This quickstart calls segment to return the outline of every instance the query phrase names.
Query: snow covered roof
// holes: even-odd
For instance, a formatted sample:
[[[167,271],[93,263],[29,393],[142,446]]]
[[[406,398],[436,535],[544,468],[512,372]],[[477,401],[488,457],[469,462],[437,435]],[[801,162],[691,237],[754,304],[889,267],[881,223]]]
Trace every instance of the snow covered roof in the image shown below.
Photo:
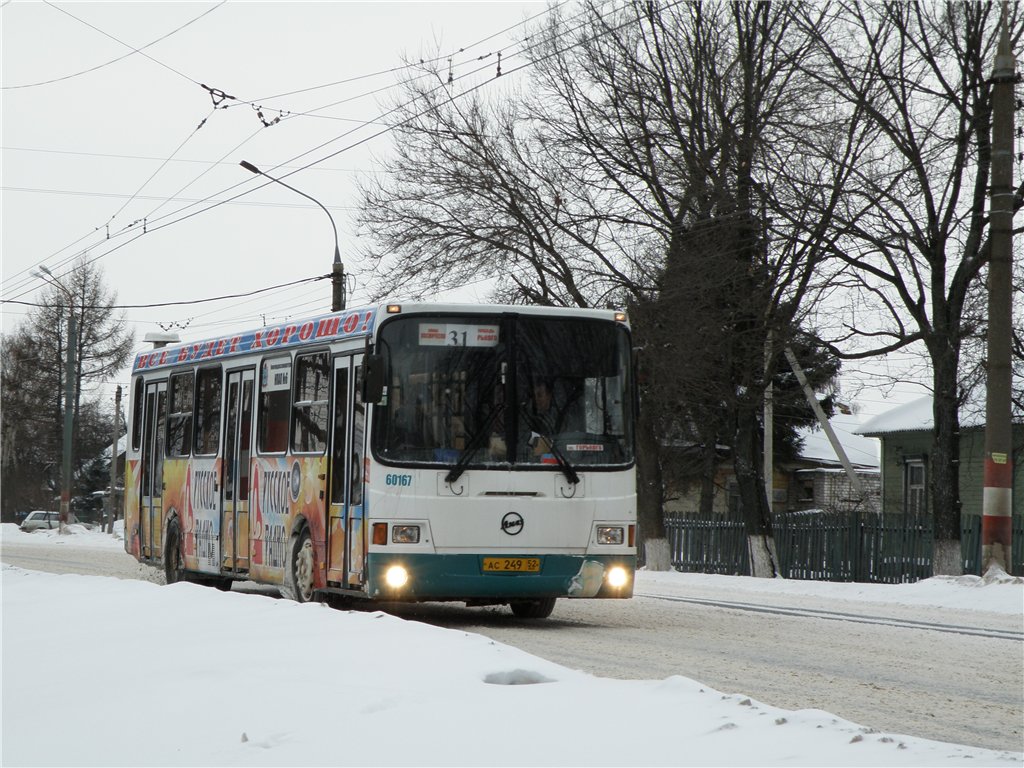
[[[127,442],[128,437],[126,433],[120,437],[118,441],[118,456],[126,452]],[[103,459],[109,461],[111,451],[111,447],[108,445],[99,456]]]
[[[934,423],[932,405],[933,399],[931,395],[926,395],[892,409],[869,420],[856,431],[861,435],[879,435],[900,432],[926,430],[932,430]],[[960,409],[959,423],[962,428],[981,427],[985,426],[985,405],[983,393],[969,399],[968,404]],[[1013,419],[1018,422],[1021,418],[1017,416]]]
[[[831,426],[851,463],[862,467],[879,468],[879,446],[876,440],[862,435],[859,418],[854,415],[835,414],[829,421]],[[801,458],[830,463],[840,464],[839,460],[825,432],[819,426],[812,428],[803,428],[798,432],[805,445],[800,453]]]
[[[926,395],[894,408],[869,420],[856,431],[861,435],[875,435],[899,432],[924,430],[931,429],[933,424],[932,403],[932,395]]]

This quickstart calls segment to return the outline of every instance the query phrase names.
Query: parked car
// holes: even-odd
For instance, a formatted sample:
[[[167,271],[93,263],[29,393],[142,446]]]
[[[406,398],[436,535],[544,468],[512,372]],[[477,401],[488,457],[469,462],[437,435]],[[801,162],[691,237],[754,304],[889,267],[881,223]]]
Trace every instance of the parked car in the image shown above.
[[[59,512],[45,511],[33,511],[28,514],[19,526],[22,531],[29,532],[41,529],[54,529],[59,528],[60,517]],[[69,515],[68,523],[74,523],[78,522],[73,513]]]

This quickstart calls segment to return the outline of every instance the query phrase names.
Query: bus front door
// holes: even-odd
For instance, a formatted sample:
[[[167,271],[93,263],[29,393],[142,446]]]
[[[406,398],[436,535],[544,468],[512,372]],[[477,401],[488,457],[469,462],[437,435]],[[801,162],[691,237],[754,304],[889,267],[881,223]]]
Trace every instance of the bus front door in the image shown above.
[[[363,581],[365,542],[363,494],[365,434],[365,411],[358,385],[361,373],[361,355],[336,357],[334,363],[334,391],[331,445],[330,478],[330,500],[328,526],[328,581],[343,588],[359,588]]]
[[[234,573],[246,573],[249,567],[249,501],[254,370],[230,371],[227,376],[226,414],[224,428],[224,479],[222,485],[222,507],[221,533],[222,571]]]
[[[162,549],[162,520],[163,466],[165,454],[166,402],[166,382],[149,383],[146,388],[144,427],[142,444],[139,530],[139,553],[141,558],[154,559],[160,557]]]

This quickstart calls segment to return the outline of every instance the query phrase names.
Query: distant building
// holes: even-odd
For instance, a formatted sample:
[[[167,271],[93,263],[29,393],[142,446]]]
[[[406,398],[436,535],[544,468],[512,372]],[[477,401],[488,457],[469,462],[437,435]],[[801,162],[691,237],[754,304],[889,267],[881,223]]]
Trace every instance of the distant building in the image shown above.
[[[895,408],[868,421],[856,432],[860,435],[879,439],[881,446],[881,478],[883,504],[886,512],[928,512],[928,487],[931,470],[930,455],[933,427],[932,397],[928,395]],[[982,501],[985,431],[984,407],[975,403],[960,412],[960,460],[959,470],[961,513],[967,515],[982,515]],[[1024,421],[1018,417],[1013,428],[1013,514],[1024,514]]]
[[[856,416],[837,414],[829,422],[857,475],[867,498],[860,498],[823,430],[817,427],[798,430],[804,446],[794,461],[776,463],[774,467],[772,507],[775,513],[797,512],[815,509],[842,512],[858,509],[879,509],[881,486],[877,445],[875,441],[858,433],[860,422]],[[720,513],[735,512],[739,509],[739,491],[731,459],[724,451],[717,465],[713,510]],[[668,514],[683,514],[695,512],[700,506],[699,484],[694,481],[672,491],[672,499],[665,504]]]

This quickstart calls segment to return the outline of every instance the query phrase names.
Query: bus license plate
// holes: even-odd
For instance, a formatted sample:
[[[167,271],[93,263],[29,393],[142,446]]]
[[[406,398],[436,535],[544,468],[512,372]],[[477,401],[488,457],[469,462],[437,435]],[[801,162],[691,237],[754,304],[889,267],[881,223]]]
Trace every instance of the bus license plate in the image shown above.
[[[483,572],[539,572],[541,569],[541,562],[540,558],[515,558],[493,557],[485,557],[483,560]]]

